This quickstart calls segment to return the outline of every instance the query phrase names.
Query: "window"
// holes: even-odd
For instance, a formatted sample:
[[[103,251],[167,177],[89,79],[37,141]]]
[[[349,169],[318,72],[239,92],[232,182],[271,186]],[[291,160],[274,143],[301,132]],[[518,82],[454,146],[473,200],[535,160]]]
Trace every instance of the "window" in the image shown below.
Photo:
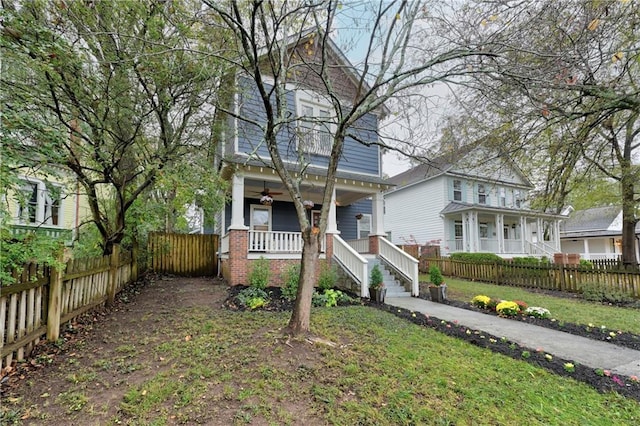
[[[298,99],[298,113],[300,118],[297,129],[298,143],[298,149],[306,153],[325,156],[330,156],[333,142],[332,136],[333,124],[331,118],[330,107],[318,103],[314,103],[303,99]]]
[[[28,180],[30,181],[24,181],[16,197],[18,206],[17,217],[19,223],[38,225],[46,225],[57,226],[61,225],[60,208],[61,201],[59,188],[51,185],[47,186],[43,181]]]
[[[371,232],[371,214],[363,214],[362,218],[357,221],[357,239],[367,238]]]
[[[485,204],[487,203],[487,199],[486,190],[484,184],[479,184],[477,185],[478,199],[478,203],[481,204]]]
[[[500,206],[505,207],[506,207],[506,188],[500,188],[499,190]]]
[[[510,229],[511,229],[509,225],[505,224],[503,227],[503,238],[506,240],[510,239]]]
[[[521,191],[517,190],[515,190],[514,193],[514,204],[516,208],[522,208],[523,206],[523,199],[521,193]]]
[[[462,201],[462,181],[460,180],[454,180],[453,183],[453,200],[456,201]]]
[[[454,226],[455,239],[458,240],[462,240],[463,238],[463,228],[462,221],[455,221]]]
[[[250,226],[252,230],[263,231],[271,231],[271,206],[257,205],[251,205],[250,220]]]
[[[488,224],[486,223],[480,223],[479,226],[479,237],[482,238],[488,238]]]

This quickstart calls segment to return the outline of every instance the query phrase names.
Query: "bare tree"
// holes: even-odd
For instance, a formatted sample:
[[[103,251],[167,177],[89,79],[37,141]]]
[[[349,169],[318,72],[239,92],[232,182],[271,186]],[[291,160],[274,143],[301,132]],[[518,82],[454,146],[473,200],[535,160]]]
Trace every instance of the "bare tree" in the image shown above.
[[[287,331],[296,334],[309,332],[311,301],[319,251],[320,238],[324,236],[338,162],[342,155],[346,136],[364,143],[359,134],[359,121],[367,114],[380,109],[389,101],[400,96],[411,96],[421,88],[438,81],[454,80],[470,71],[464,59],[479,53],[472,43],[457,49],[442,35],[441,26],[445,21],[422,1],[382,1],[372,5],[366,31],[366,45],[354,90],[345,92],[332,75],[336,64],[331,61],[329,45],[334,23],[343,6],[339,0],[272,2],[257,1],[243,2],[234,1],[220,2],[204,1],[236,36],[237,57],[234,63],[242,74],[250,79],[259,92],[264,110],[264,121],[259,121],[251,117],[237,117],[260,129],[264,143],[268,149],[272,166],[277,172],[294,202],[304,241],[299,290]],[[287,84],[305,81],[307,77],[315,82],[314,89],[328,100],[332,107],[330,122],[333,132],[322,205],[319,233],[315,234],[302,203],[303,197],[295,174],[286,168],[277,142],[279,133],[301,117],[292,114],[287,104]],[[379,139],[376,143],[393,150],[398,148]],[[300,158],[300,171],[309,165],[308,159]],[[307,54],[299,55],[299,48],[305,49]]]

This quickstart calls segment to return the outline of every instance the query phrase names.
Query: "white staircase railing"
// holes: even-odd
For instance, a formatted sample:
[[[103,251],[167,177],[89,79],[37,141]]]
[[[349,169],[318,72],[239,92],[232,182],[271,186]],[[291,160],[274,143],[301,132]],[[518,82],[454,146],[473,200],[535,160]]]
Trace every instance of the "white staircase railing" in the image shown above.
[[[359,253],[368,253],[369,251],[369,238],[360,238],[362,239],[350,240],[346,241],[347,243]]]
[[[555,248],[545,243],[534,243],[528,240],[524,241],[529,249],[525,252],[535,255],[543,255],[547,256],[552,257],[556,251]]]
[[[350,274],[355,281],[360,284],[361,290],[361,297],[369,297],[369,293],[368,289],[369,285],[368,266],[368,261],[363,257],[353,248],[337,235],[333,234],[333,255],[338,262],[343,266],[346,272]]]
[[[394,268],[407,279],[411,282],[411,295],[417,297],[419,294],[419,283],[418,260],[406,253],[383,237],[381,235],[378,239],[379,243],[379,256],[385,260],[388,264]]]

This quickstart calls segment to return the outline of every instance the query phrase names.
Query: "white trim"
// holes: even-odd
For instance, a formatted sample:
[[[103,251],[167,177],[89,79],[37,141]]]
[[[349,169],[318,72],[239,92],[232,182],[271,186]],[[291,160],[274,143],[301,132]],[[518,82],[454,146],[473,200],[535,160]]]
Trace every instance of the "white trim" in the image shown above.
[[[24,219],[24,215],[20,215],[22,206],[18,199],[16,204],[14,220],[16,224],[28,226],[43,226],[64,229],[64,213],[62,192],[65,187],[62,183],[56,182],[46,182],[40,179],[29,176],[21,175],[17,178],[21,181],[16,189],[16,192],[24,192],[27,190],[26,185],[35,185],[36,191],[36,209],[34,222],[30,222]],[[47,185],[59,189],[57,210],[57,224],[53,224],[53,217],[51,211],[47,212],[47,208],[53,206],[54,199],[50,195]]]

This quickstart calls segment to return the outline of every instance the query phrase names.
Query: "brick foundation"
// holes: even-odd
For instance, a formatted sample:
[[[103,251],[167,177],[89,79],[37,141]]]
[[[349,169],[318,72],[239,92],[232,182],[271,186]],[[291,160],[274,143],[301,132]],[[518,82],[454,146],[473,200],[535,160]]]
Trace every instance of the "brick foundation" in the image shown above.
[[[379,237],[376,235],[371,235],[367,238],[369,238],[369,253],[372,254],[379,254]]]

